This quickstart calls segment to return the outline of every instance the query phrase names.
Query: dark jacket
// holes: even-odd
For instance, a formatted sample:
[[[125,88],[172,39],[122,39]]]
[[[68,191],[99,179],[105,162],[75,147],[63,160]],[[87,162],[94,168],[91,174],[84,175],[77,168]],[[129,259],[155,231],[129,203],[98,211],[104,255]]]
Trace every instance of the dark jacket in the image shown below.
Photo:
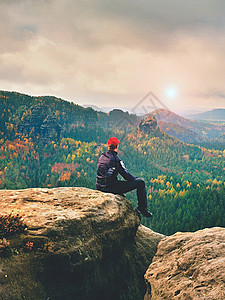
[[[111,191],[111,190],[116,183],[118,179],[118,177],[117,179],[118,173],[127,181],[136,179],[137,178],[129,173],[121,159],[117,156],[117,152],[110,150],[102,153],[99,159],[98,165],[97,168],[97,173],[96,188],[99,190],[107,192]]]

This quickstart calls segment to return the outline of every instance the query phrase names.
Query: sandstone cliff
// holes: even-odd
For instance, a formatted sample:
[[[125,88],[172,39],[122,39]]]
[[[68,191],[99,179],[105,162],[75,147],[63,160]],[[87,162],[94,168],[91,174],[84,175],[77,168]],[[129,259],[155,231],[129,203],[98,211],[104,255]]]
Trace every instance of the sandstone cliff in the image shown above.
[[[148,286],[148,290],[145,296],[145,300],[174,299],[184,299],[221,300],[225,299],[225,228],[210,228],[191,233],[177,233],[164,239],[159,243],[157,252],[152,263],[146,273],[145,278]]]
[[[157,244],[164,237],[140,225],[140,220],[128,200],[123,197],[83,188],[64,188],[46,189],[37,188],[33,189],[11,191],[7,190],[0,190],[0,210],[1,214],[17,213],[22,216],[28,227],[27,232],[9,238],[11,253],[8,257],[1,257],[0,264],[0,299],[9,300],[27,299],[31,300],[58,299],[130,299],[143,299],[145,291],[143,276],[157,250]]]
[[[153,300],[166,299],[189,299],[220,300],[225,299],[225,228],[214,228],[201,230],[194,233],[177,233],[169,237],[156,233],[140,224],[139,216],[135,213],[129,201],[120,196],[100,192],[84,188],[65,188],[45,189],[38,188],[22,190],[0,190],[0,209],[1,215],[13,213],[22,216],[28,228],[25,232],[7,238],[9,245],[10,252],[3,256],[0,243],[0,300],[19,300],[23,299],[36,300],[55,300],[64,299],[68,300],[99,299],[128,300],[137,299]],[[147,292],[145,296],[146,287],[143,278],[145,272],[145,279],[147,286]]]
[[[139,125],[139,130],[145,133],[154,132],[157,128],[157,122],[155,118],[149,115],[146,119],[142,120]]]

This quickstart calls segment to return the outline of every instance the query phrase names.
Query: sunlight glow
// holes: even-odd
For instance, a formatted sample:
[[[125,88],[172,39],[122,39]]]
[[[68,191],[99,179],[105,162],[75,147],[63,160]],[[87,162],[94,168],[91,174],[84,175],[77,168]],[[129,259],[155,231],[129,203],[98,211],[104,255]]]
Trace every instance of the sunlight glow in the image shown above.
[[[165,90],[165,94],[168,99],[172,99],[171,100],[176,98],[177,94],[178,93],[176,88],[174,87],[169,87]]]

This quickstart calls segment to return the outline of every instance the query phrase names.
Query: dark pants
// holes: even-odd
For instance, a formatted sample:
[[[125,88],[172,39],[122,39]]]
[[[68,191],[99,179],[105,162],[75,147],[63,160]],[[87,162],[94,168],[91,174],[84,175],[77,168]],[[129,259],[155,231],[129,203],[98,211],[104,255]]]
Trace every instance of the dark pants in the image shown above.
[[[135,189],[137,189],[137,191],[138,205],[139,209],[147,208],[147,200],[146,189],[144,180],[137,178],[137,179],[129,181],[122,181],[118,180],[115,184],[110,190],[111,193],[123,195],[121,194],[126,193]]]

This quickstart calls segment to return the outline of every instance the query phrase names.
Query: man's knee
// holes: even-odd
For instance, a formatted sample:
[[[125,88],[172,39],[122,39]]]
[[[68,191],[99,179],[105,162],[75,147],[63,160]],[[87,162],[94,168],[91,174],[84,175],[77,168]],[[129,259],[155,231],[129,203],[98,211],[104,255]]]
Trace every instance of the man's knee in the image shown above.
[[[141,187],[145,187],[145,183],[143,179],[139,178],[138,178],[136,179],[135,179],[137,183],[138,186]]]

